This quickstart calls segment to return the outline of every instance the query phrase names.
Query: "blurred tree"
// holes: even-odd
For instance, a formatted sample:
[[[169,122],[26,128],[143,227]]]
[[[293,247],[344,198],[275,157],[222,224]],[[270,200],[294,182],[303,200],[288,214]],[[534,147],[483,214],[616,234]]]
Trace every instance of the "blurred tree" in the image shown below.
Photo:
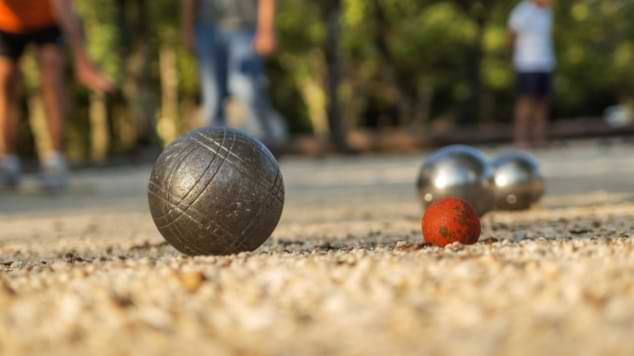
[[[329,135],[340,147],[345,140],[344,128],[407,126],[425,127],[437,120],[454,124],[473,125],[483,122],[505,122],[510,120],[514,93],[514,78],[507,38],[507,18],[518,0],[328,0],[320,1],[280,0],[277,22],[280,50],[268,62],[270,88],[275,106],[287,120],[293,132]],[[69,87],[74,108],[69,127],[69,148],[78,160],[101,156],[95,146],[108,145],[108,152],[125,152],[145,143],[158,143],[157,124],[161,122],[163,138],[168,139],[197,125],[196,107],[200,98],[196,64],[180,42],[179,5],[172,0],[78,0],[78,4],[88,32],[90,52],[122,88],[111,96],[94,96],[78,86]],[[634,101],[634,0],[558,0],[556,4],[556,50],[559,62],[555,82],[556,98],[552,114],[557,117],[599,116],[607,106]],[[37,81],[33,66],[26,65],[25,70],[30,83],[25,89],[32,114],[37,114]],[[31,134],[23,132],[26,142]]]
[[[341,82],[341,70],[342,70],[340,41],[341,33],[341,19],[342,7],[341,0],[329,0],[324,2],[324,17],[326,28],[325,52],[327,73],[326,76],[326,89],[328,94],[327,109],[330,137],[338,152],[345,153],[350,152],[350,148],[347,143],[345,129],[341,118],[339,89]]]
[[[155,91],[156,86],[155,73],[152,73],[153,65],[153,59],[157,53],[155,36],[151,29],[156,27],[150,11],[158,1],[152,1],[151,5],[147,0],[114,0],[117,10],[116,25],[118,43],[117,50],[112,49],[121,63],[116,76],[119,81],[121,90],[119,98],[119,102],[125,107],[124,115],[120,115],[117,124],[120,142],[126,146],[131,142],[157,142],[156,126],[157,106],[159,93]],[[100,0],[112,2],[113,0]]]

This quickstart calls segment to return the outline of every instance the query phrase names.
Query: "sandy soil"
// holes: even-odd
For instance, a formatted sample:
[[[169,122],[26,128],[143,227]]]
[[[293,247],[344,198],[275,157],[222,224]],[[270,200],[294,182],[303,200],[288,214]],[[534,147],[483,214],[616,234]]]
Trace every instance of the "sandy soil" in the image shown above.
[[[283,220],[274,236],[257,252],[228,257],[184,257],[165,243],[155,229],[146,209],[145,188],[149,167],[78,172],[68,195],[52,198],[37,194],[32,177],[20,194],[0,192],[0,355],[165,355],[179,353],[222,355],[546,355],[634,355],[634,147],[622,145],[607,147],[579,144],[539,153],[548,182],[548,195],[541,205],[528,212],[489,214],[484,220],[483,241],[471,247],[454,245],[444,249],[422,245],[419,222],[421,212],[415,199],[413,183],[421,156],[356,158],[313,161],[287,160],[282,163],[287,185],[287,202]]]

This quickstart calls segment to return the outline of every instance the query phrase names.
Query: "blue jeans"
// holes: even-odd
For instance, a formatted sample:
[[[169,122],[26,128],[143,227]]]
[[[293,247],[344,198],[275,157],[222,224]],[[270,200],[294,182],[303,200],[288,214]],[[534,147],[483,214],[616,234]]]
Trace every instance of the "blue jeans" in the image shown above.
[[[260,124],[266,139],[271,137],[271,125],[269,121],[270,102],[266,92],[266,83],[262,59],[253,48],[252,43],[255,34],[255,30],[226,30],[199,23],[196,27],[196,48],[198,56],[203,97],[203,109],[205,117],[211,127],[226,127],[226,122],[224,106],[225,100],[229,95],[233,95],[247,107],[249,114],[256,118]]]

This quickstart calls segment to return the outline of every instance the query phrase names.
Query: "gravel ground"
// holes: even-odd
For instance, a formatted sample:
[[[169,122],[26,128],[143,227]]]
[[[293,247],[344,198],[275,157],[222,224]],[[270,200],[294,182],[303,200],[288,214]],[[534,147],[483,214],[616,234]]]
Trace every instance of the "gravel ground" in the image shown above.
[[[421,213],[414,196],[413,184],[421,155],[317,160],[284,160],[283,169],[287,186],[287,202],[282,222],[272,238],[257,252],[227,257],[184,257],[166,244],[154,228],[146,208],[145,189],[149,167],[78,172],[68,195],[52,198],[37,194],[32,177],[20,194],[0,193],[0,355],[166,355],[178,352],[218,355],[590,355],[634,355],[634,146],[577,144],[539,153],[547,179],[548,195],[541,205],[528,212],[489,214],[483,221],[482,242],[469,247],[454,245],[444,249],[422,245],[419,222]]]

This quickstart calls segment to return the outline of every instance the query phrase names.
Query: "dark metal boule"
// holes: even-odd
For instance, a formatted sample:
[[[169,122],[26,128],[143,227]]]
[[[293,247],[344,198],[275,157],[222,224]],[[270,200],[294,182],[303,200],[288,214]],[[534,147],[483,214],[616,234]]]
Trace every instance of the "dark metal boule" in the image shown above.
[[[426,208],[433,202],[442,198],[451,196],[463,199],[470,203],[478,212],[481,216],[494,209],[493,182],[493,170],[487,159],[482,152],[473,147],[461,145],[453,145],[438,150],[425,160],[421,168],[417,182],[418,197]]]
[[[278,164],[267,148],[260,142],[236,130],[204,128],[195,130],[170,144],[159,157],[153,168],[149,185],[149,204],[152,217],[159,231],[170,244],[183,253],[191,255],[226,255],[255,250],[268,239],[279,222],[284,204],[284,183]]]

